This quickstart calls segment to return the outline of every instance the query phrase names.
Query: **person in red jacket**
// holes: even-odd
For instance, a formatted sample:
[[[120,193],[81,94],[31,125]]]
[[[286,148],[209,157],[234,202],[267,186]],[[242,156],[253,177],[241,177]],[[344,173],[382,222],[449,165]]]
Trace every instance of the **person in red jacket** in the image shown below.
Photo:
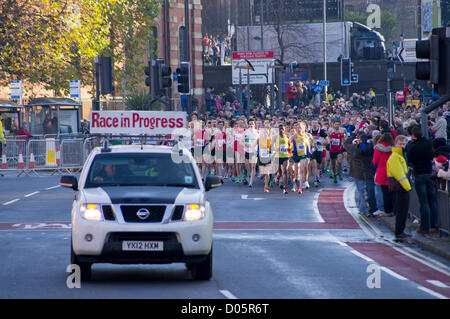
[[[293,82],[290,82],[286,92],[287,92],[288,96],[288,102],[291,107],[294,107],[296,104],[298,92],[298,90],[296,86],[295,87]]]
[[[33,137],[31,133],[28,131],[27,126],[28,125],[23,125],[21,129],[19,130],[18,135],[19,136],[25,136],[29,138]]]
[[[394,207],[393,200],[393,195],[389,193],[388,186],[388,181],[386,164],[388,160],[392,153],[392,148],[394,144],[394,140],[391,133],[383,133],[374,148],[373,164],[376,166],[375,183],[381,186],[383,197],[385,212],[384,216],[392,216]]]

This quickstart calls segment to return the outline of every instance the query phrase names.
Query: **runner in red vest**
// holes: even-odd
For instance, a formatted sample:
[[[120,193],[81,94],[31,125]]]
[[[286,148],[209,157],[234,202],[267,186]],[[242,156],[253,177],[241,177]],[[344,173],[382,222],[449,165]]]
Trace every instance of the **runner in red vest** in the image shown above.
[[[340,122],[339,120],[335,120],[331,129],[329,133],[330,145],[330,155],[332,172],[329,177],[334,179],[334,183],[337,184],[337,177],[338,175],[340,180],[343,180],[341,170],[342,172],[342,154],[344,149],[343,147],[344,133],[341,128]]]

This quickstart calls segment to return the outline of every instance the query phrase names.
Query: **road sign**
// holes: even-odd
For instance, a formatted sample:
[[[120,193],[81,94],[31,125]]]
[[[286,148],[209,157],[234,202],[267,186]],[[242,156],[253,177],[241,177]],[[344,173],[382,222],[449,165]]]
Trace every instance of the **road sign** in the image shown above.
[[[324,81],[320,81],[319,84],[322,86],[329,86],[329,81],[327,80],[328,81],[322,80]]]
[[[405,62],[405,61],[402,55],[404,51],[404,48],[401,48],[400,52],[398,53],[398,57],[399,59],[402,63]]]
[[[70,97],[73,98],[81,98],[81,81],[79,80],[70,80]]]
[[[23,82],[20,80],[14,80],[12,81],[11,82],[11,99],[15,100],[18,99],[22,99],[23,93]]]
[[[250,76],[250,84],[268,84],[272,83],[272,76],[273,68],[268,67],[273,64],[275,60],[273,51],[242,51],[238,52],[232,52],[232,83],[236,85],[240,84],[240,75],[242,84],[247,84],[247,74],[251,75]],[[254,70],[249,70],[238,68],[244,66],[248,64],[248,61],[253,66]]]
[[[357,74],[352,74],[351,77],[351,83],[358,83],[359,79],[359,75]]]

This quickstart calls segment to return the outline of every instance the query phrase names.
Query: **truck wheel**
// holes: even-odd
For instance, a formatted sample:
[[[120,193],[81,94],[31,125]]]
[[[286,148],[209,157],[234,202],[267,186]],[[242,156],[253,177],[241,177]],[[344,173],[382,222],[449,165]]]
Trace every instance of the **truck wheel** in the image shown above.
[[[76,255],[73,250],[73,248],[71,245],[71,264],[75,264],[79,266],[80,267],[81,277],[81,281],[90,281],[92,273],[91,270],[92,263],[87,263],[79,262]]]
[[[212,247],[211,250],[204,261],[203,262],[190,264],[189,265],[188,269],[190,268],[192,275],[193,279],[196,280],[209,280],[212,276]]]

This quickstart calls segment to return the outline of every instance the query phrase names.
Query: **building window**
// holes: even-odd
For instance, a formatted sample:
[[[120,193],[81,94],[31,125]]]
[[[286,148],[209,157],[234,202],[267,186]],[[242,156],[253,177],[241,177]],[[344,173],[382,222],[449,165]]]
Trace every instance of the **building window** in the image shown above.
[[[179,60],[182,61],[186,61],[186,45],[185,41],[186,37],[186,30],[185,26],[181,26],[180,28],[179,26]]]
[[[152,33],[152,37],[149,41],[149,59],[155,59],[157,58],[158,44],[158,30],[156,26],[152,26],[154,27],[151,27]]]

